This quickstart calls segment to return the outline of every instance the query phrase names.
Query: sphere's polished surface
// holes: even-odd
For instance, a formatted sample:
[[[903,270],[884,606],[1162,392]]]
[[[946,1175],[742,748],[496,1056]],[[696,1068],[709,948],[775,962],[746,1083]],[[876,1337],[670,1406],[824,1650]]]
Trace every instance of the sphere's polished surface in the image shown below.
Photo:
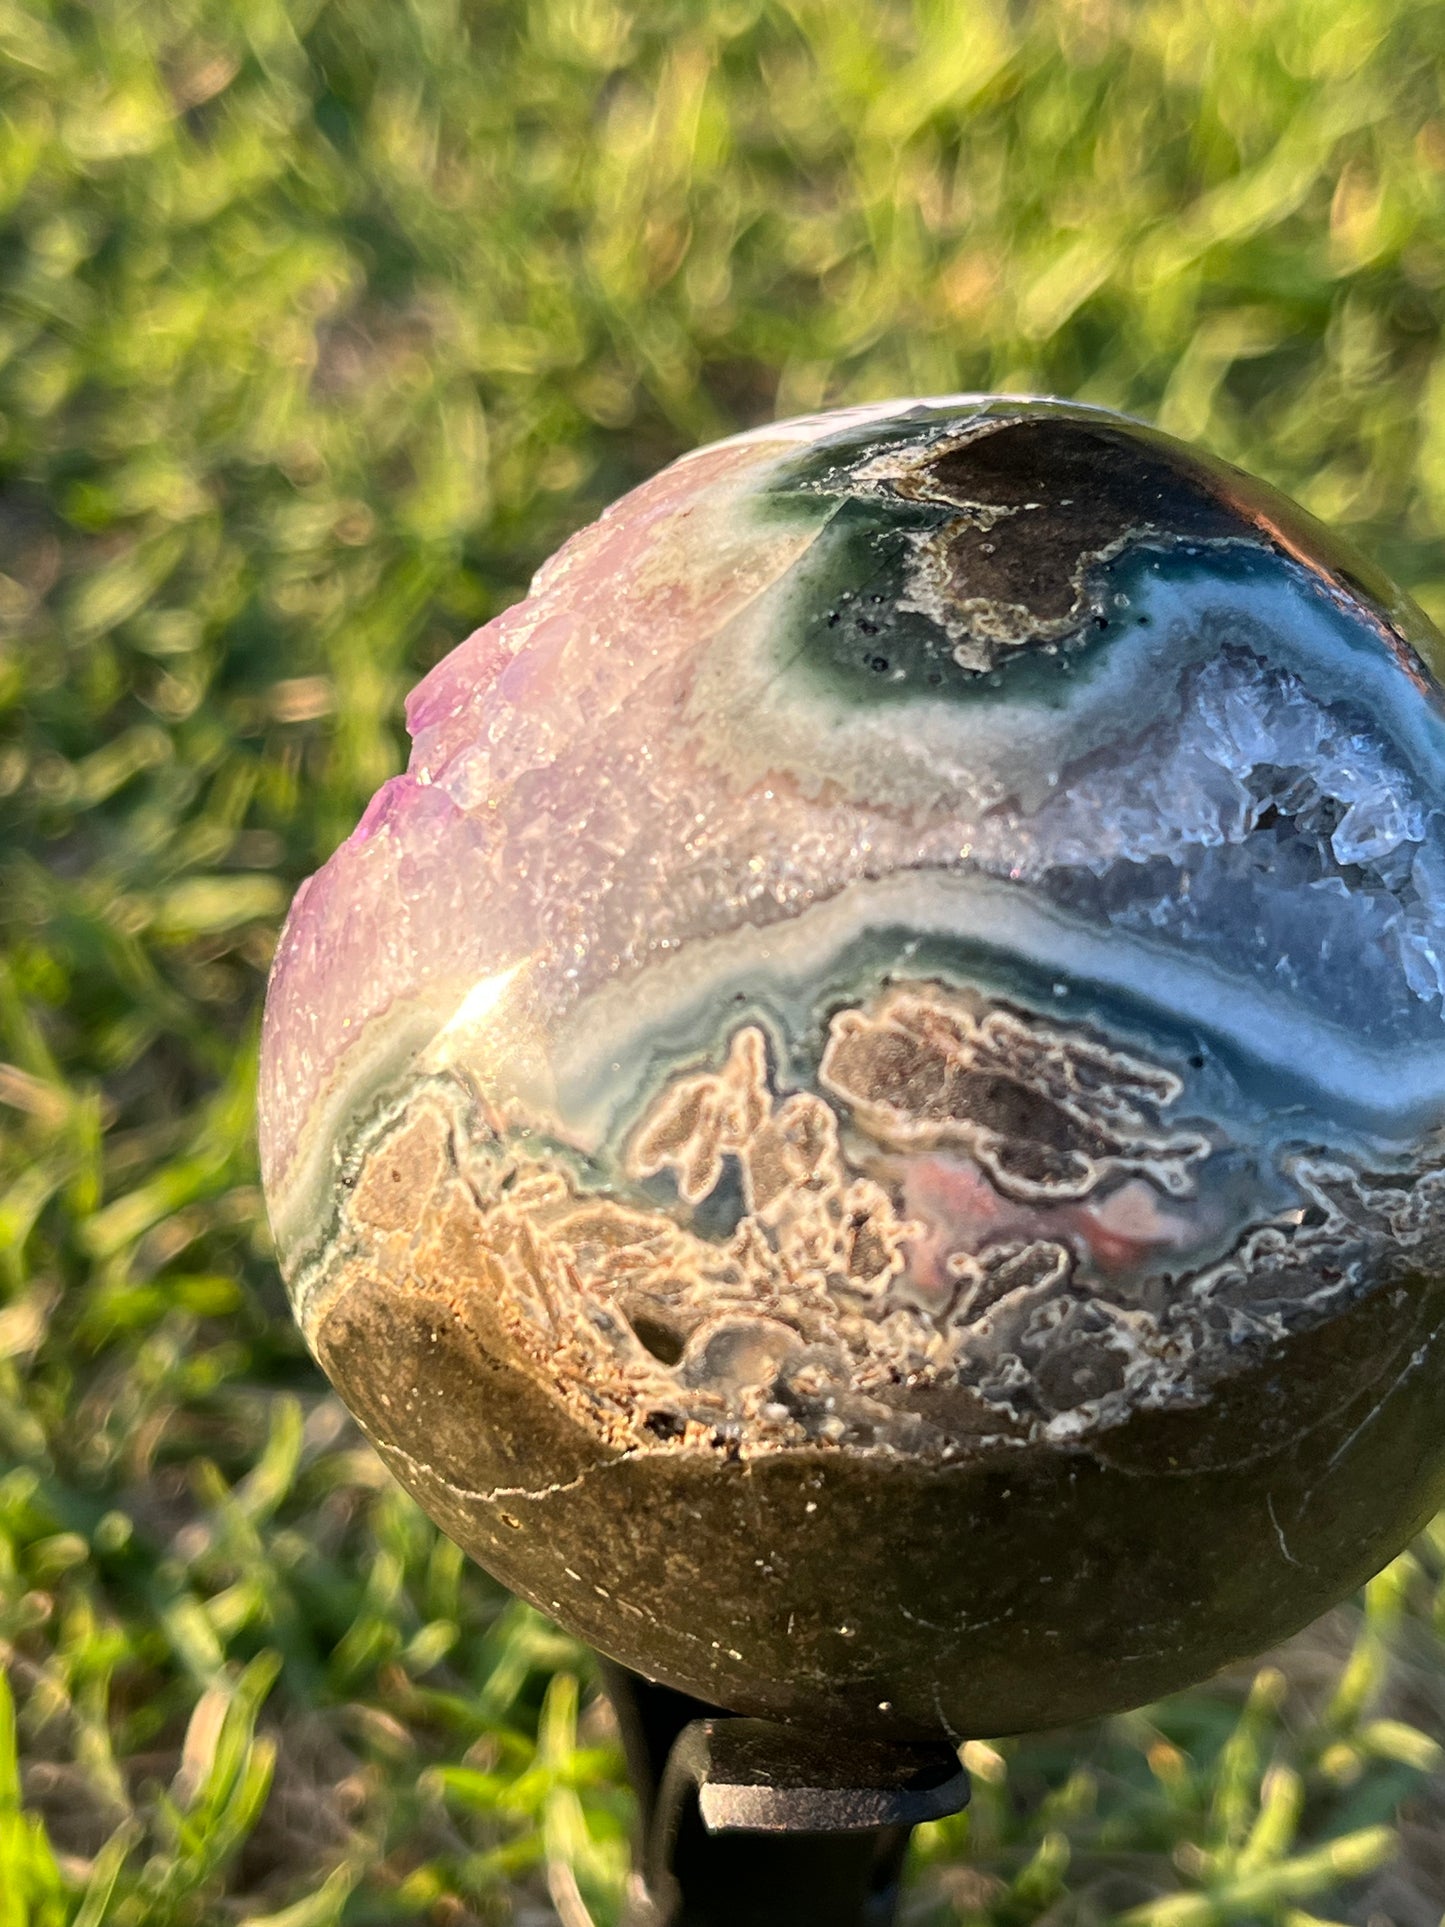
[[[1155,1697],[1297,1628],[1388,1558],[1441,1500],[1445,1456],[1445,720],[1425,618],[1283,497],[1141,425],[1082,406],[961,398],[851,410],[760,430],[678,461],[564,546],[522,602],[460,646],[411,697],[412,761],[296,903],[274,969],[263,1058],[264,1163],[273,1224],[298,1315],[319,1359],[401,1480],[457,1540],[516,1589],[625,1664],[734,1709],[904,1732],[1025,1729]]]

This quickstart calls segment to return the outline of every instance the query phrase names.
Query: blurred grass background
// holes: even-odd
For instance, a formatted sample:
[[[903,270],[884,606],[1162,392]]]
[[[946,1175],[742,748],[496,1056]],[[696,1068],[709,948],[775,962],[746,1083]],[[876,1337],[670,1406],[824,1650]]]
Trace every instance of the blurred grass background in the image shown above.
[[[615,1920],[629,1820],[616,1743],[583,1653],[464,1564],[389,1481],[304,1357],[274,1277],[255,1175],[252,1083],[263,976],[284,904],[403,756],[398,702],[419,671],[513,598],[557,540],[678,450],[740,425],[838,400],[967,387],[1046,389],[1130,408],[1265,474],[1353,533],[1445,614],[1445,4],[1425,0],[663,0],[0,0],[0,1473],[0,1927],[305,1927]],[[1445,1904],[1445,1530],[1436,1529],[1369,1590],[1262,1667],[1089,1732],[968,1748],[979,1792],[972,1817],[922,1831],[910,1908],[919,1923],[1436,1927]]]

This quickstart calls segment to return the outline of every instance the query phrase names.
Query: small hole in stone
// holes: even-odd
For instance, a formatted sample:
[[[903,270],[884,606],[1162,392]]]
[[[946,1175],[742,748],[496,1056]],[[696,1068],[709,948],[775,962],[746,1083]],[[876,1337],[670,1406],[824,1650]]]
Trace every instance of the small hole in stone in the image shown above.
[[[656,1436],[662,1439],[681,1437],[686,1429],[686,1420],[679,1414],[659,1409],[648,1413],[643,1420],[644,1427]]]
[[[645,1313],[634,1313],[628,1318],[633,1330],[641,1345],[655,1358],[665,1365],[673,1366],[681,1359],[684,1348],[684,1337],[671,1327]]]

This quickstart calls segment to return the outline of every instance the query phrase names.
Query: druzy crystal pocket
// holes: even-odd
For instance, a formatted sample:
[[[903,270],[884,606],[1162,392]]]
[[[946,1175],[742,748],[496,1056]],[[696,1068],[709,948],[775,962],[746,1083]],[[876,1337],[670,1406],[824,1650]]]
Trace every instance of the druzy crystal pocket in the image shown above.
[[[1022,1728],[1151,1697],[1294,1628],[1375,1569],[1441,1498],[1442,1113],[1445,1109],[1445,720],[1425,618],[1301,512],[1263,485],[1104,410],[966,398],[855,409],[762,429],[679,460],[572,539],[539,573],[529,597],[461,645],[411,697],[412,760],[296,902],[276,961],[262,1076],[266,1187],[284,1268],[308,1341],[401,1480],[465,1547],[520,1591],[622,1661],[727,1707],[918,1732]]]

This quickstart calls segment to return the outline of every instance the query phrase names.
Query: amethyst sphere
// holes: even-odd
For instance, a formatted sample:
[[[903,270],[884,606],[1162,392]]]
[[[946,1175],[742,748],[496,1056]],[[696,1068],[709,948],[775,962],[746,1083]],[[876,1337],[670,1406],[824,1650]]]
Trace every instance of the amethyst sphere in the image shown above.
[[[565,544],[520,603],[459,646],[411,696],[412,759],[293,906],[269,990],[261,1097],[266,1193],[295,1312],[317,1357],[400,1481],[482,1565],[617,1660],[726,1708],[898,1734],[1007,1732],[1153,1699],[1300,1627],[1392,1556],[1445,1496],[1445,731],[1438,638],[1418,610],[1293,504],[1239,472],[1106,410],[968,396],[858,408],[768,427],[684,457]]]

